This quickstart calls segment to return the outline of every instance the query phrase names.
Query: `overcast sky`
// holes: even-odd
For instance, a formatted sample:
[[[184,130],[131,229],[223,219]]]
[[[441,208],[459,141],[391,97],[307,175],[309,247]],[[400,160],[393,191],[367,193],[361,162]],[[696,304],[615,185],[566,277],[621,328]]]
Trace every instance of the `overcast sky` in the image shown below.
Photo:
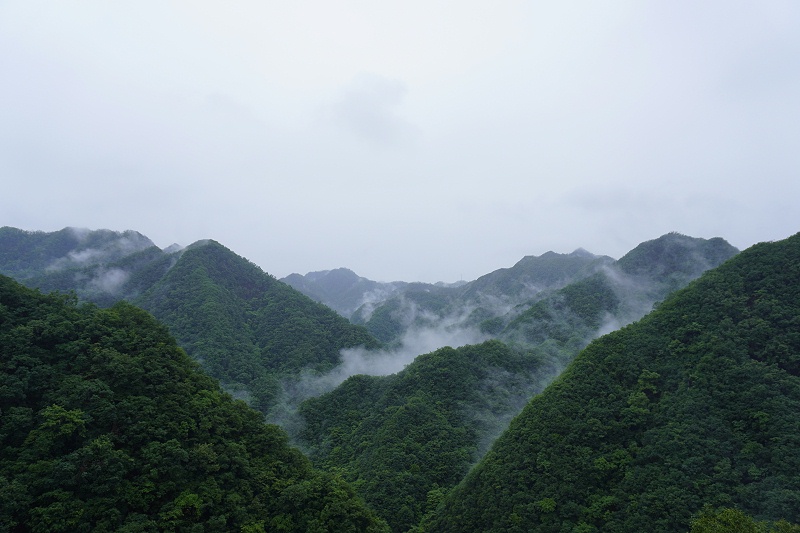
[[[674,231],[705,238],[720,236],[740,248],[800,232],[800,1],[434,1],[63,1],[0,1],[0,225],[50,232],[68,226],[140,231],[162,247],[212,237],[277,277],[344,266],[375,280],[467,281],[547,250],[568,253],[578,247],[617,258],[640,242]]]

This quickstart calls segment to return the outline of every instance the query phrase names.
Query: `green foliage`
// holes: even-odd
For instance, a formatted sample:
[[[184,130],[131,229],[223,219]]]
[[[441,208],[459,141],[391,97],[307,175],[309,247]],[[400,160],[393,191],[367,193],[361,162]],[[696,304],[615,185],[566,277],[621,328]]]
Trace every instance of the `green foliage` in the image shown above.
[[[800,526],[791,524],[783,519],[776,522],[758,522],[738,509],[728,508],[721,508],[714,511],[710,506],[706,506],[692,519],[690,533],[795,533],[800,532]]]
[[[423,525],[425,531],[688,531],[693,514],[704,504],[737,508],[759,519],[800,521],[800,299],[800,239],[800,234],[783,242],[754,246],[675,294],[642,320],[591,343],[556,381],[528,404],[481,462],[447,498],[440,510]]]
[[[275,403],[280,393],[280,380],[295,376],[302,369],[323,372],[338,363],[340,349],[357,346],[375,347],[379,344],[362,328],[354,326],[331,310],[314,302],[263,272],[260,268],[213,241],[199,243],[180,253],[162,251],[137,232],[86,231],[67,229],[52,233],[30,232],[5,227],[0,229],[0,272],[14,276],[29,286],[46,291],[73,291],[82,300],[108,307],[122,299],[134,302],[152,313],[169,327],[187,353],[230,390],[245,395],[253,406],[266,413]]]
[[[354,326],[331,310],[313,301],[263,272],[260,268],[215,242],[211,241],[188,248],[171,269],[136,302],[167,325],[190,356],[198,360],[209,373],[232,389],[243,388],[251,394],[253,405],[266,413],[279,395],[279,379],[296,375],[305,368],[321,372],[328,370],[338,363],[341,349],[356,346],[377,347],[378,343],[362,328]]]
[[[74,298],[33,292],[4,277],[0,277],[0,514],[0,531],[237,531],[383,531],[384,527],[341,479],[315,471],[299,452],[289,447],[283,431],[265,424],[260,414],[222,392],[175,343],[169,333],[147,313],[123,302],[105,310],[88,305],[77,306]]]
[[[549,340],[553,340],[563,345],[569,345],[570,341],[587,342],[602,323],[605,316],[612,316],[620,303],[605,274],[598,273],[590,277],[571,284],[556,292],[552,295],[536,303],[510,323],[506,329],[505,336],[522,334],[527,344],[539,345]]]
[[[534,392],[533,375],[538,368],[538,360],[518,353],[497,341],[491,341],[480,345],[441,349],[419,357],[399,374],[383,377],[353,376],[331,393],[308,400],[301,407],[300,412],[305,421],[302,444],[309,449],[315,463],[327,470],[341,473],[376,512],[388,521],[393,531],[407,531],[438,506],[447,490],[454,486],[484,451],[489,442],[504,429],[506,422]]]
[[[662,287],[665,295],[684,286],[707,269],[720,264],[737,253],[737,249],[721,238],[699,239],[673,232],[650,241],[643,242],[620,259],[618,265],[622,272],[633,276],[652,280]]]

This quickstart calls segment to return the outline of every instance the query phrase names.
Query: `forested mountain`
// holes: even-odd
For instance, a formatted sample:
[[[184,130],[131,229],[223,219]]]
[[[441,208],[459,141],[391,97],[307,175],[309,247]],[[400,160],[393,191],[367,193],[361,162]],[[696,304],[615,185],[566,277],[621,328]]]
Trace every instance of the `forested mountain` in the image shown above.
[[[515,312],[482,323],[483,329],[496,332],[497,337],[509,343],[533,348],[565,363],[592,339],[639,319],[673,291],[684,286],[710,268],[720,264],[737,253],[736,249],[721,238],[707,240],[671,233],[639,245],[618,261],[606,261],[590,275],[573,282],[558,290],[548,292],[528,307],[518,306]]]
[[[641,318],[670,293],[738,252],[729,243],[671,234],[641,244],[618,261],[583,251],[526,257],[516,264],[457,287],[416,283],[376,284],[342,268],[295,278],[318,298],[360,305],[353,317],[390,345],[382,352],[357,352],[365,357],[392,357],[399,343],[428,329],[444,345],[452,332],[475,332],[470,338],[499,339],[472,346],[439,349],[418,357],[400,373],[383,377],[353,376],[335,390],[301,404],[299,425],[288,427],[325,475],[312,472],[299,456],[272,464],[279,472],[308,472],[314,481],[287,482],[270,495],[276,501],[243,506],[244,525],[257,526],[248,513],[275,512],[269,505],[281,506],[280,519],[265,519],[264,529],[315,527],[320,519],[330,528],[337,518],[291,518],[284,502],[303,500],[299,482],[324,502],[336,497],[360,527],[382,527],[354,500],[341,475],[396,532],[410,530],[423,516],[423,531],[491,531],[637,531],[645,522],[663,531],[687,531],[690,517],[704,504],[739,506],[757,518],[798,518],[782,511],[797,502],[793,477],[775,472],[797,470],[794,455],[783,450],[797,445],[782,431],[797,424],[777,411],[778,402],[795,411],[794,377],[773,360],[740,367],[719,355],[752,350],[793,355],[798,341],[786,331],[800,322],[783,304],[784,277],[736,297],[737,292],[770,276],[748,275],[708,297],[714,305],[682,304],[669,297],[653,315],[589,346],[567,373],[530,404],[467,480],[447,496],[511,418],[593,338]],[[378,348],[378,342],[366,331],[281,282],[213,240],[162,250],[137,232],[65,230],[48,234],[0,228],[0,270],[33,287],[75,292],[80,299],[106,306],[124,298],[146,308],[165,324],[191,356],[222,381],[227,390],[269,413],[284,386],[305,387],[305,378],[321,379],[342,360],[342,348]],[[79,441],[81,428],[102,416],[73,414],[105,396],[82,391],[80,398],[52,413],[43,405],[19,420],[22,428],[54,427],[51,419],[78,427],[64,434],[74,446],[47,464],[68,473],[75,452],[96,440]],[[181,499],[181,515],[163,498],[155,519],[138,510],[129,529],[139,520],[182,520],[203,515],[208,530],[218,526],[217,510],[229,520],[227,508],[203,482]],[[66,302],[70,297],[35,296],[79,315],[121,322],[126,328],[151,320],[125,303],[102,310]],[[50,515],[84,506],[61,493],[43,497],[35,489],[24,505],[45,504]],[[25,343],[40,347],[55,333],[35,320]],[[715,270],[680,294],[679,302],[713,280],[722,283]],[[21,478],[0,473],[0,502]],[[225,398],[233,420],[250,420],[240,404]],[[750,306],[726,323],[717,316],[743,302]],[[21,453],[28,445],[24,435],[7,453]],[[311,512],[333,513],[332,508],[305,502]],[[72,372],[65,363],[45,376]],[[14,422],[3,409],[0,427]],[[107,528],[129,526],[110,517]],[[20,521],[12,508],[2,520]],[[256,493],[247,480],[236,488]],[[93,370],[81,374],[86,382],[96,378]],[[761,394],[767,404],[748,407]],[[18,385],[0,386],[0,397]],[[129,338],[110,332],[113,343]],[[748,260],[737,258],[719,272]],[[11,440],[16,425],[0,436]],[[140,457],[114,443],[137,462]],[[38,488],[44,483],[26,473]],[[666,519],[653,510],[668,509]]]
[[[539,391],[537,379],[540,364],[535,358],[512,350],[498,341],[489,341],[483,344],[458,348],[446,347],[418,357],[401,372],[388,376],[353,376],[332,392],[304,402],[299,410],[305,422],[300,442],[318,467],[341,474],[380,516],[388,521],[393,531],[402,532],[416,525],[425,513],[433,511],[445,493],[459,481],[532,394]]]
[[[323,468],[341,472],[395,531],[405,531],[433,508],[473,462],[482,456],[484,449],[505,426],[508,416],[515,415],[528,399],[550,381],[602,327],[613,329],[618,321],[638,319],[677,285],[682,286],[711,266],[737,252],[720,238],[706,241],[672,233],[642,244],[617,262],[581,251],[566,255],[550,253],[524,259],[513,268],[495,272],[463,287],[459,297],[474,303],[517,293],[535,296],[542,287],[554,287],[496,334],[514,344],[514,350],[496,341],[457,349],[446,348],[417,358],[402,373],[382,378],[361,376],[353,378],[331,393],[306,401],[299,410],[306,420],[301,442],[309,451],[314,462]],[[425,296],[434,302],[426,309],[433,310],[437,295],[447,293],[447,289],[409,286],[404,293],[422,303]],[[475,382],[492,383],[491,387],[475,386]],[[483,407],[484,402],[495,405],[490,409]]]
[[[602,332],[609,331],[639,318],[651,310],[652,305],[674,290],[683,286],[706,270],[733,256],[738,250],[720,238],[706,240],[672,233],[641,244],[618,261],[606,256],[596,256],[582,249],[569,254],[546,253],[540,256],[526,256],[511,268],[501,269],[457,287],[448,287],[425,284],[407,284],[383,301],[372,301],[358,309],[351,318],[354,323],[362,324],[383,343],[399,343],[411,331],[428,328],[447,330],[470,329],[481,332],[486,338],[499,338],[507,342],[540,345],[542,334],[548,331],[565,330],[581,346]],[[604,302],[595,302],[594,309],[571,309],[570,300],[580,308],[588,299],[606,298]],[[596,316],[579,316],[587,312]]]
[[[187,352],[202,363],[209,373],[231,388],[242,388],[251,394],[253,405],[265,411],[272,405],[279,391],[278,379],[295,377],[302,369],[323,372],[331,369],[340,360],[340,349],[354,346],[377,347],[378,343],[362,328],[355,326],[328,308],[311,300],[283,283],[264,273],[260,268],[214,241],[203,241],[187,248],[172,268],[146,292],[134,301],[167,325]]]
[[[800,521],[800,233],[782,242],[755,245],[671,296],[642,320],[592,342],[544,392],[534,397],[487,454],[421,529],[425,531],[504,531],[626,531],[689,531],[691,517],[705,505],[735,507],[758,519]]]
[[[519,308],[527,306],[545,294],[590,275],[604,264],[613,260],[606,257],[597,257],[581,249],[570,254],[560,254],[549,252],[540,256],[526,256],[512,267],[497,270],[470,282],[453,286],[412,283],[407,284],[383,301],[374,300],[360,307],[350,319],[355,323],[364,325],[376,338],[386,343],[398,343],[406,335],[420,329],[431,328],[447,330],[471,329],[484,332],[490,337],[503,328],[496,325],[509,320],[508,315],[519,313]]]
[[[216,381],[206,376],[150,315],[124,302],[107,309],[77,304],[73,297],[37,293],[0,275],[0,530],[13,532],[144,531],[330,531],[385,531],[385,527],[341,479],[315,471],[301,454],[287,445],[287,437],[278,427],[263,424],[263,416],[221,391]]]
[[[214,241],[201,241],[184,249],[160,250],[139,233],[65,229],[55,233],[28,232],[8,227],[0,229],[0,272],[15,277],[28,286],[48,290],[75,291],[80,298],[102,305],[110,305],[121,299],[126,299],[146,309],[167,326],[187,353],[230,390],[245,395],[254,406],[265,412],[272,407],[281,389],[280,380],[294,377],[302,370],[325,372],[339,361],[341,349],[358,346],[377,347],[379,343],[364,330],[265,273],[260,268]]]
[[[39,288],[44,291],[73,291],[83,299],[107,306],[121,299],[131,300],[140,294],[167,271],[177,256],[159,249],[146,237],[135,231],[115,232],[107,230],[92,231],[73,228],[67,228],[51,233],[26,231],[3,226],[0,230],[0,274],[8,275],[29,286]]]

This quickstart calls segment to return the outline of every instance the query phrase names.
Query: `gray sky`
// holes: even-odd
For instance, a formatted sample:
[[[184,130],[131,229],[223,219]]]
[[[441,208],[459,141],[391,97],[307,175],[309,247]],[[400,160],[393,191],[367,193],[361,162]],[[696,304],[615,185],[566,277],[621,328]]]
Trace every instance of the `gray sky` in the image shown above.
[[[637,244],[672,230],[699,237],[722,236],[739,248],[800,232],[800,2],[759,0],[598,2],[470,1],[136,1],[0,1],[0,224],[47,232],[67,226],[141,231],[162,247],[212,237],[277,276],[346,266],[373,280],[467,280],[546,251],[569,252],[578,247],[617,258]]]

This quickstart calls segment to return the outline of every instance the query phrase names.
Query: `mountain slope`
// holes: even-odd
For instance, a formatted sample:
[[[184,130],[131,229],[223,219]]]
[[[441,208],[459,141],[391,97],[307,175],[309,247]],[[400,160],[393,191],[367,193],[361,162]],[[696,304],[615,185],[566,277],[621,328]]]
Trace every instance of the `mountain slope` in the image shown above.
[[[376,347],[378,343],[362,328],[354,326],[331,310],[311,300],[265,273],[260,268],[214,241],[201,241],[185,249],[160,250],[147,238],[136,232],[89,231],[69,228],[53,233],[31,232],[5,227],[0,229],[0,272],[13,276],[28,286],[46,290],[74,291],[81,299],[106,307],[124,298],[148,310],[168,326],[183,348],[230,390],[250,398],[254,406],[265,412],[275,405],[281,390],[281,380],[305,370],[320,372],[327,370],[339,361],[341,349],[356,346]]]
[[[46,295],[27,289],[0,275],[0,507],[0,531],[68,532],[86,531],[383,531],[384,527],[341,480],[316,472],[299,452],[288,446],[286,436],[277,427],[265,425],[260,414],[221,392],[216,382],[200,372],[160,324],[145,312],[123,302],[103,311],[93,306],[79,306],[69,297]]]
[[[447,347],[418,357],[401,372],[386,377],[354,376],[330,393],[308,400],[301,405],[304,427],[300,440],[315,464],[325,469],[341,473],[376,512],[389,523],[393,531],[407,531],[419,521],[425,513],[433,510],[443,494],[458,482],[531,395],[537,391],[536,376],[539,361],[513,351],[498,341],[490,341],[483,344],[454,349]]]
[[[340,360],[340,349],[357,346],[377,347],[378,343],[361,328],[355,326],[328,308],[311,300],[283,283],[264,273],[260,268],[214,241],[203,241],[186,249],[171,269],[135,302],[140,305],[166,324],[190,356],[200,361],[213,376],[232,387],[242,387],[253,395],[254,405],[266,411],[274,402],[279,391],[279,378],[295,375],[306,369],[322,372],[330,369]]]
[[[134,231],[116,232],[108,230],[98,230],[94,231],[70,228],[50,233],[25,231],[5,226],[0,231],[0,274],[8,275],[29,286],[39,288],[44,291],[73,291],[82,299],[107,306],[121,299],[133,299],[168,270],[174,260],[174,255],[160,250],[146,237]]]
[[[691,516],[705,504],[735,506],[759,519],[800,519],[800,265],[800,234],[784,241],[754,246],[673,295],[643,320],[592,342],[557,380],[527,405],[480,463],[452,493],[423,531],[687,531]]]

